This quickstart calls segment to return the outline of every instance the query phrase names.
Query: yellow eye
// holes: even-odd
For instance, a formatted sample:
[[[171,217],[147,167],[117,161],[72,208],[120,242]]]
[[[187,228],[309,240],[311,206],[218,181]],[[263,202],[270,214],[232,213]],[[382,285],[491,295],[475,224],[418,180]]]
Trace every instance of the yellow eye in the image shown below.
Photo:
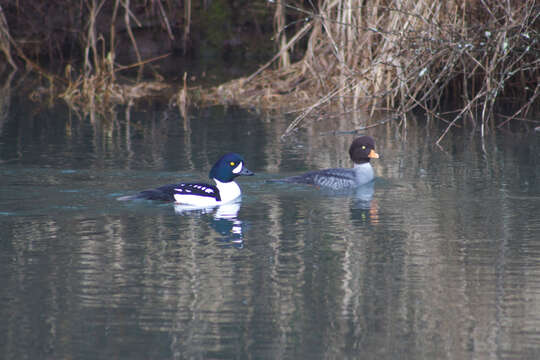
[[[235,166],[235,162],[230,162],[231,167],[232,166]]]
[[[366,148],[367,147],[363,145],[362,148],[362,150],[365,150]]]

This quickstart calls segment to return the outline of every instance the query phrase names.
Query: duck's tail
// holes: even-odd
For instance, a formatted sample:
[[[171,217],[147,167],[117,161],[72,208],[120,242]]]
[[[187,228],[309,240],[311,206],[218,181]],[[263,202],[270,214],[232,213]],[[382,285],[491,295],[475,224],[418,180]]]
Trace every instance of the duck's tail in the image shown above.
[[[130,196],[125,196],[117,197],[116,200],[121,201],[127,201],[140,199],[141,198],[137,195],[128,195]]]

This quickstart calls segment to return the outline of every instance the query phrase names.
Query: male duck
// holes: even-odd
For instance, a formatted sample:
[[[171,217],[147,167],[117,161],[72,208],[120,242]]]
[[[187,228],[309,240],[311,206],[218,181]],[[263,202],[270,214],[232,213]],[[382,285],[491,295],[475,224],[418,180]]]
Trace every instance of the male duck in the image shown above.
[[[300,183],[313,185],[332,190],[343,190],[352,189],[361,186],[370,182],[374,179],[374,172],[369,160],[373,158],[379,158],[379,156],[375,151],[375,142],[373,138],[369,136],[361,136],[353,141],[349,149],[349,155],[354,164],[354,168],[335,168],[308,172],[304,174],[276,180],[270,180],[270,182]]]
[[[216,186],[203,183],[184,183],[164,185],[155,189],[145,190],[135,195],[122,197],[118,200],[130,200],[139,199],[169,201],[174,201],[178,204],[186,205],[196,207],[211,207],[227,203],[237,198],[242,194],[239,185],[233,180],[239,176],[251,176],[255,174],[244,166],[244,159],[239,155],[235,153],[228,153],[221,157],[214,165],[209,173],[209,178],[215,180]]]

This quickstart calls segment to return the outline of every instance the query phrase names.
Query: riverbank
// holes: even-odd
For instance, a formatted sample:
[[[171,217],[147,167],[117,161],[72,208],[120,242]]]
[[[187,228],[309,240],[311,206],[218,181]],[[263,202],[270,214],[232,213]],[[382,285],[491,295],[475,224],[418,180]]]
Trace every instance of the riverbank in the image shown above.
[[[362,6],[351,0],[324,1],[316,8],[303,3],[295,6],[277,1],[271,11],[274,17],[273,39],[278,47],[274,57],[261,65],[259,70],[214,86],[198,86],[188,68],[179,71],[173,83],[160,74],[157,67],[152,68],[152,81],[143,80],[142,71],[160,60],[168,54],[142,59],[135,36],[130,39],[138,60],[131,65],[118,66],[115,55],[117,27],[113,21],[108,33],[99,19],[102,10],[95,1],[87,0],[88,18],[78,17],[80,23],[89,25],[88,31],[80,48],[84,59],[81,70],[68,64],[62,74],[48,72],[41,64],[27,55],[20,40],[10,37],[9,21],[2,21],[2,30],[9,43],[3,42],[2,50],[9,63],[24,62],[27,68],[39,74],[50,85],[40,87],[55,93],[54,97],[63,99],[75,109],[86,113],[110,111],[118,104],[129,105],[155,97],[164,99],[186,116],[190,106],[233,105],[270,112],[292,113],[297,115],[284,134],[289,133],[304,122],[346,112],[386,110],[396,112],[405,125],[409,111],[420,110],[433,120],[445,122],[447,126],[438,143],[453,126],[469,125],[480,129],[481,137],[490,129],[515,125],[532,130],[536,120],[529,117],[540,109],[540,6],[533,0],[516,2],[451,0],[447,1],[368,1]],[[199,9],[199,26],[211,26],[202,20],[219,13],[222,24],[228,13],[226,9]],[[129,15],[129,3],[104,2],[112,13],[112,19],[120,21],[117,12],[122,10]],[[134,81],[121,81],[118,74],[128,69],[138,70]],[[132,22],[124,21],[121,28],[124,32],[131,29]],[[178,25],[176,36],[191,31]],[[226,54],[236,42],[228,42],[222,49]]]

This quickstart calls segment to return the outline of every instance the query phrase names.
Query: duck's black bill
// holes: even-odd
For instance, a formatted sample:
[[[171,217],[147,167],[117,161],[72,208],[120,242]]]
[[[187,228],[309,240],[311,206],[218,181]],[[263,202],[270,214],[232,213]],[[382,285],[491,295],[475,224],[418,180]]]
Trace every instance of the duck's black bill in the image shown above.
[[[254,173],[245,167],[243,167],[241,171],[237,174],[240,175],[247,176],[251,176],[255,175]]]

